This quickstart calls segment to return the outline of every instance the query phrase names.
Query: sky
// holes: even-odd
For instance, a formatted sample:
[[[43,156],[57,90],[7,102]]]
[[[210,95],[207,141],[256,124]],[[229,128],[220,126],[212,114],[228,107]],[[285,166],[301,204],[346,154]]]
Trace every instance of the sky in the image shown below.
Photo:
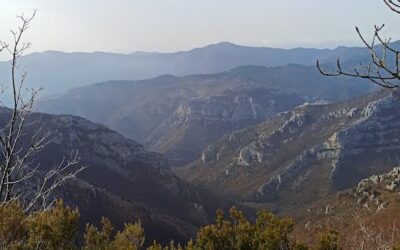
[[[360,44],[354,29],[357,24],[366,35],[371,34],[374,24],[386,24],[385,33],[395,39],[400,39],[400,31],[396,30],[400,16],[389,11],[381,0],[338,0],[332,1],[320,0],[158,0],[0,0],[0,40],[7,41],[11,38],[9,29],[17,26],[18,22],[16,15],[23,13],[29,15],[33,9],[37,9],[37,16],[32,22],[30,30],[26,33],[25,40],[33,44],[29,52],[56,50],[69,52],[78,51],[90,52],[97,51],[128,53],[135,51],[147,51],[170,52],[190,49],[224,41],[244,45],[288,48],[303,47],[332,48],[341,45],[356,46]]]

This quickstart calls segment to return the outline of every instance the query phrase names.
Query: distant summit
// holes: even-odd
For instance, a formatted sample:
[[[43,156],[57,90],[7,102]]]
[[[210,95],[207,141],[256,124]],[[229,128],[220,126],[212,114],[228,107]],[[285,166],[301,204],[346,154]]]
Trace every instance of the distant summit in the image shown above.
[[[208,45],[204,47],[203,46],[203,50],[205,48],[209,48],[216,47],[214,48],[230,47],[247,47],[245,46],[239,45],[229,42],[218,42],[220,43],[216,43]]]

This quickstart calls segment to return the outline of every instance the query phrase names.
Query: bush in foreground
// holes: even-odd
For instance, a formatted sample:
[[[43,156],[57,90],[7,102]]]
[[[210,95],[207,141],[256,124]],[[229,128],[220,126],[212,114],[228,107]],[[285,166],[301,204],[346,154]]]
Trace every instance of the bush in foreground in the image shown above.
[[[127,223],[122,231],[115,232],[114,227],[107,218],[102,219],[100,228],[88,224],[85,230],[82,247],[78,243],[79,233],[79,211],[65,205],[62,201],[58,201],[50,210],[40,211],[29,214],[24,213],[19,203],[11,203],[0,207],[0,249],[13,250],[31,250],[35,249],[52,250],[60,249],[105,250],[132,250],[145,249],[145,232],[140,222],[134,223]],[[287,250],[305,250],[310,248],[305,245],[297,243],[293,235],[293,223],[291,219],[282,219],[269,212],[259,211],[255,222],[250,222],[240,210],[232,208],[227,218],[222,211],[218,209],[215,223],[201,227],[198,232],[195,241],[191,240],[183,245],[171,243],[167,246],[163,246],[155,241],[146,249],[151,250],[250,250],[256,249]],[[327,232],[320,235],[319,244],[316,248],[322,250],[339,250],[338,240],[336,232]]]

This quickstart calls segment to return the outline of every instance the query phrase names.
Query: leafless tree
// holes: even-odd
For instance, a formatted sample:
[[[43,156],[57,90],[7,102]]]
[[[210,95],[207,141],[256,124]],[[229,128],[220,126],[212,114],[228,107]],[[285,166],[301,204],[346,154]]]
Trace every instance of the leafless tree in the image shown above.
[[[358,27],[356,27],[356,31],[362,42],[369,52],[370,56],[370,63],[362,63],[351,70],[345,70],[339,58],[336,63],[336,69],[328,71],[323,69],[319,61],[317,61],[317,66],[320,72],[321,73],[326,76],[346,76],[366,79],[384,88],[395,90],[400,86],[400,51],[393,46],[390,38],[386,39],[380,34],[385,25],[375,25],[371,42],[368,42],[366,38],[362,34]],[[400,0],[382,0],[393,12],[400,14]]]
[[[393,224],[384,226],[374,225],[367,226],[358,215],[354,212],[353,216],[358,225],[358,226],[349,237],[347,237],[345,242],[343,242],[345,249],[364,250],[389,250],[393,249],[399,241],[400,237],[400,232],[395,222]]]
[[[79,159],[76,152],[71,158],[62,160],[59,165],[44,171],[39,164],[33,164],[32,157],[44,148],[48,143],[48,136],[41,131],[38,120],[32,120],[32,110],[35,102],[41,89],[35,90],[26,88],[25,83],[27,75],[21,68],[18,61],[25,51],[30,47],[30,43],[25,43],[22,39],[36,14],[35,10],[32,15],[28,17],[22,15],[17,17],[21,23],[19,27],[15,30],[11,30],[13,40],[10,44],[0,40],[0,52],[8,52],[11,57],[10,63],[11,75],[10,83],[2,85],[0,89],[0,93],[4,96],[9,94],[13,97],[11,105],[6,105],[4,101],[0,101],[1,107],[1,117],[2,121],[0,129],[0,206],[16,200],[22,203],[26,212],[36,209],[46,209],[52,202],[52,194],[54,190],[66,181],[74,177],[85,168],[77,166]]]

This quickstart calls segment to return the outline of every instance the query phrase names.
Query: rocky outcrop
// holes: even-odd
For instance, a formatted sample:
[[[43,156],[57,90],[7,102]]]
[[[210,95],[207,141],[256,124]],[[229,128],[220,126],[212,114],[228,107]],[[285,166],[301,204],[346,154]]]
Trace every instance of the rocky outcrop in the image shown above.
[[[254,140],[252,143],[241,149],[238,157],[237,164],[243,166],[249,166],[254,163],[261,164],[265,162],[268,158],[272,156],[271,151],[276,145],[273,144],[273,142],[278,140],[282,140],[287,144],[289,137],[299,131],[302,127],[306,125],[307,119],[307,115],[303,113],[299,113],[295,112],[291,112],[290,118],[284,122],[284,123],[271,133],[261,133],[258,139]]]
[[[377,175],[373,175],[367,178],[361,180],[354,188],[338,193],[337,197],[331,197],[331,203],[338,203],[337,199],[349,199],[350,203],[354,202],[353,208],[355,211],[361,209],[368,211],[370,213],[377,213],[381,212],[387,208],[392,205],[397,206],[397,201],[393,202],[399,194],[400,188],[400,167],[396,167],[391,170],[383,174]]]
[[[374,175],[360,181],[354,191],[357,194],[363,193],[369,189],[382,187],[386,190],[392,192],[399,191],[400,189],[400,167],[396,167],[387,173],[380,175]]]

